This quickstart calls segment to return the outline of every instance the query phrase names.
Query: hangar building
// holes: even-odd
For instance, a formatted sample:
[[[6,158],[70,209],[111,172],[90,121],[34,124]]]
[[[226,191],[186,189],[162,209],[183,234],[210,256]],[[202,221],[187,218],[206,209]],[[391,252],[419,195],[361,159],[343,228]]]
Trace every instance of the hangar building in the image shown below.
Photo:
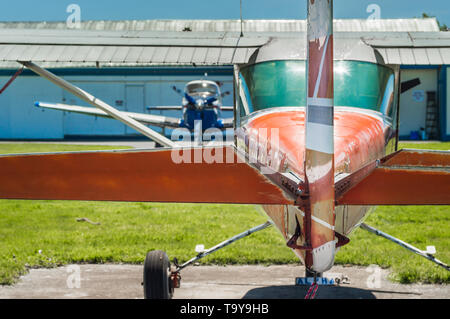
[[[385,37],[390,45],[377,48],[386,64],[401,64],[401,82],[418,78],[421,84],[402,94],[400,98],[400,137],[404,139],[415,138],[422,128],[428,131],[428,139],[450,140],[450,37],[448,32],[440,32],[436,18],[425,19],[335,20],[334,27],[336,32],[346,32],[351,36],[369,38],[373,35]],[[223,91],[233,91],[233,64],[217,63],[221,58],[221,51],[212,51],[197,55],[184,66],[129,64],[93,64],[77,62],[69,63],[45,63],[39,64],[120,110],[147,113],[146,106],[180,105],[181,97],[172,90],[172,85],[182,89],[188,81],[203,78],[206,72],[208,79],[221,82]],[[81,105],[87,104],[29,71],[25,70],[0,96],[0,139],[52,139],[109,137],[114,138],[128,138],[137,136],[136,132],[115,120],[57,111],[39,109],[33,106],[36,101]],[[110,31],[138,31],[167,32],[185,34],[201,32],[219,34],[230,32],[248,34],[255,38],[279,36],[293,36],[306,32],[306,20],[246,20],[242,22],[238,20],[146,20],[142,21],[86,21],[81,23],[81,30]],[[0,29],[29,30],[41,30],[43,34],[67,28],[66,22],[0,22]],[[0,62],[0,88],[15,74],[19,66],[14,63]],[[159,61],[163,62],[170,55],[181,53],[163,49],[154,51],[154,56],[159,55]],[[152,113],[173,116],[181,116],[175,111],[151,111]],[[233,95],[224,97],[224,105],[233,105]],[[194,59],[204,59],[197,66]],[[226,112],[223,117],[232,116],[232,112]],[[376,46],[376,37],[371,44]],[[419,45],[426,38],[426,44]]]

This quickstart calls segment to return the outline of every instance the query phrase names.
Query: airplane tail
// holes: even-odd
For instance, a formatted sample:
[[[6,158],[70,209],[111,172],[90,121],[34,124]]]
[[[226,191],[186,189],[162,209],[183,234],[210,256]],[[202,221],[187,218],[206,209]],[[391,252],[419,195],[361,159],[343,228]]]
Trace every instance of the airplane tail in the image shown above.
[[[309,195],[309,204],[305,208],[305,233],[306,243],[311,249],[306,252],[305,262],[307,267],[316,272],[322,272],[328,270],[333,264],[336,246],[334,229],[335,219],[334,163],[333,83],[333,8],[331,0],[308,0],[308,81],[305,134],[306,138],[305,149],[305,172]]]

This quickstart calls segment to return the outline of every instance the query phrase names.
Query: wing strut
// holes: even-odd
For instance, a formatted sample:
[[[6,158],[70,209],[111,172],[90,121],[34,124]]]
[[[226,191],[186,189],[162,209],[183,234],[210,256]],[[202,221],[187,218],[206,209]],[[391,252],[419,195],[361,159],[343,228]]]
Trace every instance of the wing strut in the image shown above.
[[[173,148],[177,145],[169,139],[135,120],[111,106],[81,89],[75,86],[61,78],[31,62],[23,61],[18,62],[22,64],[37,74],[73,94],[79,98],[96,107],[118,120],[158,143],[164,146]]]
[[[16,71],[16,72],[10,79],[0,90],[0,94],[2,94],[12,83],[23,71],[24,67],[22,66],[21,68]]]

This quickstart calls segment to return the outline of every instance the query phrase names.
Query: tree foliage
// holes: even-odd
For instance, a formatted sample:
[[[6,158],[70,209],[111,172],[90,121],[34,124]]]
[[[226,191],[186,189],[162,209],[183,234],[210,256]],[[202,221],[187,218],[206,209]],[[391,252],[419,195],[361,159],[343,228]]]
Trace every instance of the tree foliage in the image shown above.
[[[442,24],[442,26],[438,19],[434,16],[432,16],[426,13],[422,13],[422,18],[434,18],[432,17],[436,18],[436,20],[440,29],[440,31],[448,31],[449,29],[446,24]]]

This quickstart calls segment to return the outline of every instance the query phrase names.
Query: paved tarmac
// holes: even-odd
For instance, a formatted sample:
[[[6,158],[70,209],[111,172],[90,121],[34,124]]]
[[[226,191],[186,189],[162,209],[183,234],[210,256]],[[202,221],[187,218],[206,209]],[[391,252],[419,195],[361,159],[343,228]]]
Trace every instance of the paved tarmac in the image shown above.
[[[72,265],[51,269],[31,269],[28,274],[20,278],[19,282],[12,286],[0,286],[0,299],[75,299],[79,298],[88,299],[143,299],[142,278],[142,266],[138,265],[115,264],[91,265],[84,265]],[[175,290],[174,299],[303,299],[310,286],[294,286],[295,277],[301,277],[304,273],[304,267],[293,265],[276,265],[272,266],[195,266],[189,267],[182,271],[182,277],[181,288]],[[331,278],[339,278],[348,277],[348,283],[331,286],[319,286],[315,299],[450,299],[450,285],[423,285],[419,284],[405,285],[391,282],[387,279],[388,271],[375,267],[348,267],[336,266],[324,276]]]

